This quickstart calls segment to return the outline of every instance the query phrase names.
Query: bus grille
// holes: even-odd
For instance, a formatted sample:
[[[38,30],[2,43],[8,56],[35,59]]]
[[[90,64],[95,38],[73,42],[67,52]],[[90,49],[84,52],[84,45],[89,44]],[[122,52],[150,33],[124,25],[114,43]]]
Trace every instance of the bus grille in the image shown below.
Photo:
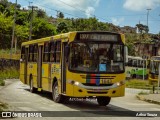
[[[91,91],[87,91],[87,93],[94,94],[107,94],[109,92],[105,91],[107,92],[101,92]]]
[[[102,76],[95,74],[91,74],[87,75],[79,75],[84,79],[89,79],[87,78],[94,79],[113,79],[117,76]]]
[[[83,85],[88,86],[93,86],[97,87],[97,84],[96,86],[95,84],[89,83],[82,83]],[[114,84],[101,84],[99,85],[98,86],[112,86]]]

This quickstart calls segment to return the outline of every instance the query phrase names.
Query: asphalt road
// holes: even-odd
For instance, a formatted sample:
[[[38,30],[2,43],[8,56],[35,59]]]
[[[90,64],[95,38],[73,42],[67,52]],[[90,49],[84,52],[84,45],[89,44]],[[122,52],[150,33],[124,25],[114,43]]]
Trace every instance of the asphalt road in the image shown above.
[[[88,117],[92,117],[92,119],[103,119],[105,120],[110,118],[111,119],[121,119],[118,117],[123,117],[122,119],[150,119],[159,119],[159,117],[150,117],[152,118],[144,117],[134,117],[135,114],[135,116],[141,113],[141,112],[145,114],[147,113],[154,114],[158,114],[160,117],[160,105],[157,105],[138,100],[135,95],[139,92],[140,92],[140,90],[128,89],[126,89],[126,93],[125,97],[112,98],[112,99],[109,105],[104,107],[105,106],[99,106],[96,101],[95,99],[90,99],[81,101],[76,101],[72,99],[70,99],[70,101],[65,104],[59,104],[52,101],[51,93],[47,92],[30,93],[29,90],[29,86],[22,84],[19,80],[15,80],[13,79],[11,80],[6,80],[7,85],[4,87],[0,87],[0,100],[9,104],[12,111],[17,111],[21,112],[28,111],[43,111],[42,114],[43,117],[47,117],[47,119],[52,119],[57,117],[63,119],[71,119],[69,120],[76,119],[87,119]],[[52,116],[57,116],[55,117]],[[78,116],[79,118],[76,117]]]

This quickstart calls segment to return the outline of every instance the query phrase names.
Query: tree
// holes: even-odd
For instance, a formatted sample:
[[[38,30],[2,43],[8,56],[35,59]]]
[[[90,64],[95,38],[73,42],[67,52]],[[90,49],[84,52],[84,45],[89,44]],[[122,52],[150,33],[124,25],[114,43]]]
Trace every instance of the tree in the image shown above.
[[[64,14],[61,12],[59,12],[57,17],[60,18],[64,19],[62,18],[64,18]]]
[[[26,25],[21,26],[23,25],[16,25],[15,34],[15,35],[17,38],[17,44],[19,48],[21,47],[21,43],[27,41],[28,37],[28,33],[29,29]]]
[[[26,23],[27,21],[28,23],[28,13],[24,11],[18,11],[17,14],[16,20],[16,24],[21,25],[25,25]]]
[[[68,28],[65,22],[60,22],[57,27],[57,32],[59,33],[63,33],[68,32]]]
[[[144,33],[148,33],[149,29],[148,26],[141,24],[136,24],[137,28],[138,26],[138,30],[141,34]]]
[[[148,27],[148,26],[141,24],[136,24],[137,27],[139,32],[140,32],[140,38],[138,38],[142,41],[148,41],[146,40],[150,39],[148,35],[149,28]]]
[[[14,18],[10,17],[6,17],[6,15],[1,13],[0,14],[0,48],[6,48],[10,47],[11,40],[12,26],[13,21],[11,20]]]
[[[40,9],[38,9],[37,12],[37,17],[41,18],[45,18],[46,16],[46,14],[44,10]]]
[[[45,19],[39,18],[35,18],[33,22],[33,28],[32,32],[33,30],[32,34],[33,32],[33,37],[31,38],[36,39],[38,39],[39,38],[51,36],[56,34],[56,29],[52,24],[48,23],[49,22]]]

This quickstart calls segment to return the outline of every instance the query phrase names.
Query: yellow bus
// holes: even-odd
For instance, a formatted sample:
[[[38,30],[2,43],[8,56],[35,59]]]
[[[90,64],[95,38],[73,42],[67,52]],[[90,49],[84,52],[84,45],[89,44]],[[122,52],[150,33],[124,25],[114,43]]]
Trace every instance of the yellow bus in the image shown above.
[[[124,96],[125,88],[125,50],[124,48],[125,38],[123,34],[108,32],[82,32],[79,31],[75,32],[71,32],[53,36],[35,40],[30,41],[22,43],[21,49],[20,70],[20,80],[25,84],[30,85],[30,91],[34,92],[37,90],[43,90],[52,92],[53,100],[59,103],[64,102],[65,98],[73,97],[80,98],[95,97],[98,103],[103,106],[108,105],[112,97],[117,97]]]
[[[149,75],[149,83],[151,84],[158,83],[158,79],[159,69],[160,60],[160,56],[152,56],[150,60],[150,64]]]

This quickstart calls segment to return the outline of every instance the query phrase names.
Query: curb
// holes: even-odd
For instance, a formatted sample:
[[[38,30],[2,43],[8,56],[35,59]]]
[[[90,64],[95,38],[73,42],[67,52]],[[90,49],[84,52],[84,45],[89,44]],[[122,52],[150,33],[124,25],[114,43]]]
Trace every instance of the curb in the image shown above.
[[[160,101],[156,101],[152,99],[146,99],[144,96],[140,95],[136,95],[136,97],[140,100],[145,101],[151,103],[160,105]]]

